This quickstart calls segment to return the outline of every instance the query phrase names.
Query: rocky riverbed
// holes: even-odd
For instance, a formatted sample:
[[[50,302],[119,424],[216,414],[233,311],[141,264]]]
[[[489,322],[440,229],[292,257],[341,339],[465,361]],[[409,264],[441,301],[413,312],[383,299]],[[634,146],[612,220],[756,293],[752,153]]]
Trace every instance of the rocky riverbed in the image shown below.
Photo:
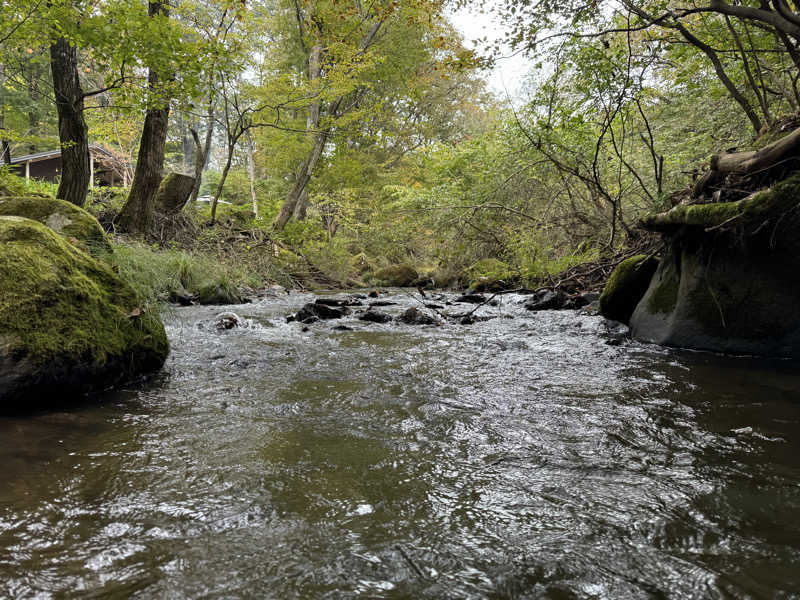
[[[487,304],[455,303],[455,295],[421,298],[418,293],[398,290],[363,299],[340,318],[298,323],[296,314],[321,298],[346,299],[349,295],[275,294],[239,307],[174,307],[163,315],[172,350],[163,371],[148,383],[92,397],[68,410],[0,419],[0,597],[53,597],[496,598],[789,597],[800,594],[800,463],[800,378],[796,363],[681,352],[629,341],[619,326],[578,310],[526,310],[531,296],[500,295]],[[412,309],[437,321],[434,325],[407,324],[398,319]],[[361,318],[369,311],[389,316],[385,323]],[[464,314],[474,310],[471,324],[461,324]]]

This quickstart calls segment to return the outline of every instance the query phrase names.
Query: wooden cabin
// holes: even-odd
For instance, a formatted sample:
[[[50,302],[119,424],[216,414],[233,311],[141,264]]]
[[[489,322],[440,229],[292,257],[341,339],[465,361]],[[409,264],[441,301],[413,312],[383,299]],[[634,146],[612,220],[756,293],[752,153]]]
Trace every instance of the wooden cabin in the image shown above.
[[[101,146],[96,144],[90,144],[89,148],[91,176],[90,183],[90,189],[96,186],[128,186],[133,169],[132,165]],[[60,149],[54,149],[10,158],[10,171],[20,176],[24,176],[28,180],[32,178],[49,182],[57,182],[60,178],[62,166],[61,153]]]

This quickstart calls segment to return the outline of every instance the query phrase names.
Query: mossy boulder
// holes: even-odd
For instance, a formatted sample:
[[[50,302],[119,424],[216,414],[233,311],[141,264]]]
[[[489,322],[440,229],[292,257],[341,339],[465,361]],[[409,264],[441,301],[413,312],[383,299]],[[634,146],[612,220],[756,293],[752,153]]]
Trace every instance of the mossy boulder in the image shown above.
[[[519,273],[514,271],[509,265],[497,259],[490,258],[480,260],[464,270],[461,278],[469,283],[469,288],[475,292],[496,292],[511,289],[518,286],[520,281],[520,277]]]
[[[191,195],[195,182],[195,178],[191,176],[177,173],[169,173],[162,180],[159,186],[155,199],[154,210],[158,213],[168,216],[174,215],[180,213]]]
[[[133,289],[119,278],[109,266],[78,249],[49,228],[36,221],[16,216],[0,216],[0,400],[0,412],[25,411],[61,402],[69,395],[100,390],[123,380],[159,369],[165,361],[169,348],[164,328],[157,314],[141,306]]]
[[[195,298],[196,302],[202,305],[226,305],[241,304],[247,302],[239,289],[234,285],[226,281],[202,285],[197,291]]]
[[[96,256],[111,253],[112,249],[100,224],[93,216],[83,209],[66,201],[44,197],[17,197],[0,197],[0,216],[18,216],[38,221],[69,240],[69,242],[87,251]]]
[[[647,290],[653,275],[658,265],[658,259],[644,255],[636,255],[621,262],[613,271],[599,299],[599,312],[607,318],[627,324],[636,307]]]
[[[666,246],[663,257],[648,289],[631,318],[631,332],[634,338],[664,345],[739,354],[800,358],[800,255],[800,178],[795,176],[747,199],[738,202],[704,206],[735,205],[735,213],[724,217],[713,211],[705,215],[715,215],[699,224],[695,217],[682,222],[673,214],[673,226],[664,236]]]
[[[375,271],[373,275],[373,280],[383,285],[395,287],[406,287],[411,285],[417,280],[419,276],[416,270],[408,264],[404,263],[393,265]]]

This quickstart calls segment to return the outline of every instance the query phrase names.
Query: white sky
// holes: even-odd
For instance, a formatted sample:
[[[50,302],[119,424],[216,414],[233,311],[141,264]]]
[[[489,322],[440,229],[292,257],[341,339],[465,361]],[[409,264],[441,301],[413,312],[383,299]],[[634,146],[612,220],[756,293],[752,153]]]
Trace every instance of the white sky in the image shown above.
[[[521,54],[511,57],[511,52],[508,48],[505,57],[498,60],[494,69],[486,75],[490,89],[499,97],[505,99],[508,94],[515,103],[521,99],[522,82],[529,72],[530,68],[530,61]],[[472,40],[487,37],[489,41],[502,38],[504,34],[504,28],[499,24],[494,16],[489,14],[483,14],[463,8],[450,14],[450,20],[465,38],[467,48],[473,48]]]

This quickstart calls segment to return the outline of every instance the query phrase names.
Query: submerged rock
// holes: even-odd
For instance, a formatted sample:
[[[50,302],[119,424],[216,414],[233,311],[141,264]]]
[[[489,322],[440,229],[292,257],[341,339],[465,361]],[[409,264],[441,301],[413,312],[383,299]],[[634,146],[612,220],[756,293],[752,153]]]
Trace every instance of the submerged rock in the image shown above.
[[[621,262],[613,271],[599,299],[599,312],[607,318],[627,324],[637,305],[644,295],[657,268],[659,263],[657,259],[644,255],[636,255]]]
[[[562,308],[565,300],[565,297],[563,293],[551,290],[542,290],[534,295],[533,299],[527,302],[524,306],[528,311],[554,310]]]
[[[386,323],[391,321],[392,317],[388,314],[377,311],[369,310],[358,316],[358,319],[362,321],[377,323]]]
[[[315,304],[324,305],[334,307],[357,306],[362,306],[362,302],[357,298],[353,296],[346,298],[342,299],[336,298],[319,298],[315,300]]]
[[[458,303],[481,304],[486,302],[486,297],[481,294],[467,293],[460,296],[453,300],[453,302]]]
[[[351,313],[346,307],[332,307],[325,304],[307,303],[295,315],[296,320],[305,323],[307,319],[312,318],[325,320],[341,318]]]
[[[411,307],[399,316],[397,317],[397,321],[407,324],[416,325],[440,325],[441,321],[440,320],[420,311],[415,307]]]
[[[0,411],[29,410],[61,401],[65,395],[102,390],[122,380],[159,369],[167,357],[169,346],[163,326],[157,313],[142,307],[133,289],[113,272],[109,266],[75,247],[47,227],[33,220],[12,216],[2,216],[0,220],[0,352]]]
[[[591,292],[589,293],[577,294],[567,297],[562,307],[564,309],[580,309],[593,303],[598,301],[600,294]]]
[[[215,320],[215,328],[220,331],[229,330],[243,326],[246,324],[237,314],[230,312],[218,314]]]
[[[0,216],[18,216],[38,221],[65,238],[72,244],[96,256],[111,253],[112,249],[101,225],[93,216],[83,209],[75,205],[65,201],[47,197],[0,197]]]

